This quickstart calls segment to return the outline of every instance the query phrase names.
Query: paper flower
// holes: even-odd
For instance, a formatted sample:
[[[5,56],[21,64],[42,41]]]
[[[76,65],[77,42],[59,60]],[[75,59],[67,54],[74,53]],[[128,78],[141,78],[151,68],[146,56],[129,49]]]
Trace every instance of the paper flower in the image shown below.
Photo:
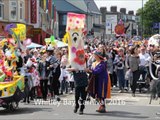
[[[77,50],[76,53],[76,59],[75,57],[74,62],[79,63],[77,64],[81,65],[85,64],[85,54],[84,50]]]
[[[76,48],[74,47],[72,47],[72,52],[75,53],[76,52]]]

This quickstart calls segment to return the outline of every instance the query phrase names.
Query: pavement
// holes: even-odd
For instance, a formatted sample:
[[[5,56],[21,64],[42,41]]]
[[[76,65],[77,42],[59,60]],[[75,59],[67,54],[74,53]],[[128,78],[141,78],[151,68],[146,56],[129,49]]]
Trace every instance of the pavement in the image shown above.
[[[58,102],[55,100],[49,100],[45,102],[39,99],[33,101],[29,104],[20,103],[19,107],[20,108],[13,112],[11,112],[2,108],[0,108],[0,120],[5,120],[3,119],[12,120],[20,120],[18,119],[28,120],[51,119],[49,120],[57,119],[55,120],[59,119],[68,120],[66,119],[73,120],[78,120],[82,119],[83,120],[87,119],[91,120],[139,120],[143,119],[152,120],[160,120],[160,106],[159,102],[160,100],[153,100],[151,105],[150,103],[149,105],[150,95],[151,94],[145,93],[136,93],[136,97],[132,97],[130,93],[120,93],[119,94],[117,90],[112,90],[112,98],[106,101],[107,105],[106,106],[107,113],[97,113],[96,110],[98,108],[98,104],[95,100],[91,99],[91,101],[86,101],[86,107],[83,115],[79,115],[78,113],[73,113],[74,105],[74,94],[70,94],[61,96],[61,100],[62,101]]]

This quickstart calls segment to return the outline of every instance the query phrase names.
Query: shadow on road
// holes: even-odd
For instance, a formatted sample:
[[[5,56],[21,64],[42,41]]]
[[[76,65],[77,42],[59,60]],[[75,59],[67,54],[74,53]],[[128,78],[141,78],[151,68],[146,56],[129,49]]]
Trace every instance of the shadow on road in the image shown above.
[[[141,114],[140,113],[136,113],[121,111],[109,111],[105,113],[84,113],[84,115],[95,116],[108,116],[113,117],[111,116],[116,117],[128,118],[141,119],[146,119],[150,117],[146,116],[141,116]]]
[[[4,109],[0,110],[0,116],[5,115],[15,115],[26,114],[30,114],[41,111],[49,112],[53,112],[53,109],[51,108],[33,108],[23,107],[25,108],[20,108],[14,111],[10,111],[6,109]]]

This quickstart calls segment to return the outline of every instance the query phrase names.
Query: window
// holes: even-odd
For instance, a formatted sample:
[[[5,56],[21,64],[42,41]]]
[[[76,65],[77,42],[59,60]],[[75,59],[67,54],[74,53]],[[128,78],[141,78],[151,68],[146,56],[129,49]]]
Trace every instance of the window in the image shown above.
[[[4,11],[4,3],[3,5],[2,0],[0,0],[0,19],[3,19]]]
[[[61,19],[60,24],[62,25],[66,25],[67,21],[67,15],[61,15],[60,18]]]
[[[16,20],[17,18],[17,2],[15,1],[10,1],[10,19],[12,20]]]
[[[21,1],[20,6],[20,20],[24,19],[23,18],[23,3]]]

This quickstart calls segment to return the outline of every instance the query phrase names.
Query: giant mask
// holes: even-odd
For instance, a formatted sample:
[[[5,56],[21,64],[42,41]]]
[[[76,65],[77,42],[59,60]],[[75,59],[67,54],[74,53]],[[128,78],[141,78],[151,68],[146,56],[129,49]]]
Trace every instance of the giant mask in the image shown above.
[[[85,15],[83,14],[68,13],[67,16],[67,21],[66,34],[64,38],[66,40],[67,38],[68,43],[69,57],[69,61],[72,67],[79,70],[84,70],[85,66],[86,68],[85,60],[84,43],[84,36],[85,20]]]

